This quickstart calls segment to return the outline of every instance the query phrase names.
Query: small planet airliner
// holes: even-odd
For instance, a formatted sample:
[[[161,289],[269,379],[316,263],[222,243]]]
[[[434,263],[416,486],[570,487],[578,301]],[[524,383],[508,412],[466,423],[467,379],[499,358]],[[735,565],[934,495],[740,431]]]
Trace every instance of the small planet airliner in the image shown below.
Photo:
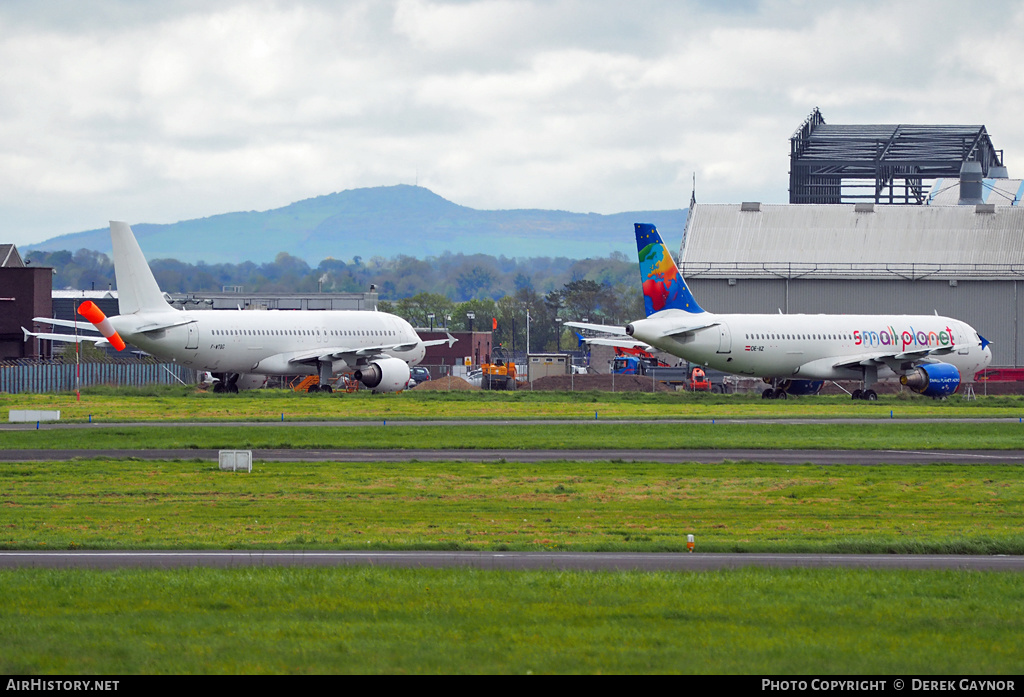
[[[763,398],[783,398],[791,394],[816,394],[826,380],[861,380],[864,387],[851,393],[854,399],[876,400],[878,395],[871,387],[881,379],[896,378],[913,391],[937,398],[954,393],[962,381],[969,381],[992,361],[990,344],[965,322],[937,315],[715,314],[705,311],[695,300],[654,225],[635,224],[641,279],[647,317],[623,327],[577,323],[565,323],[580,328],[598,329],[651,346],[697,364],[737,375],[760,377],[773,386],[763,391]]]
[[[82,336],[24,331],[25,335],[60,341],[86,340],[123,350],[127,342],[153,355],[215,376],[215,391],[237,392],[240,386],[254,384],[253,376],[278,375],[318,375],[320,390],[330,392],[329,380],[337,373],[349,373],[364,386],[379,392],[393,392],[405,389],[410,377],[410,367],[422,361],[427,346],[456,342],[454,338],[423,342],[408,321],[391,314],[374,311],[259,311],[225,310],[187,311],[174,309],[167,303],[128,223],[110,222],[120,314],[107,318],[93,302],[83,303],[78,310],[103,336]],[[68,327],[80,326],[69,320],[33,318],[38,322]]]

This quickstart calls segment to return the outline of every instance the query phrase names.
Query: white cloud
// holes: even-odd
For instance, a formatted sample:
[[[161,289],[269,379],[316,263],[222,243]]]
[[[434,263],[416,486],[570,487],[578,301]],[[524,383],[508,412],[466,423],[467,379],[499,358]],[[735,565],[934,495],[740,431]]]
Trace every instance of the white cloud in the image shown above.
[[[843,4],[771,1],[710,6],[701,2],[582,0],[392,0],[205,3],[175,0],[154,6],[121,0],[94,0],[56,5],[13,0],[0,6],[0,65],[0,240],[24,243],[67,232],[103,226],[109,218],[160,223],[236,210],[265,209],[340,189],[417,181],[457,203],[482,208],[540,207],[602,212],[684,206],[695,171],[700,201],[787,200],[788,138],[815,105],[831,123],[986,123],[1012,171],[1022,155],[1020,63],[1024,11],[1010,1],[984,4],[863,1]]]

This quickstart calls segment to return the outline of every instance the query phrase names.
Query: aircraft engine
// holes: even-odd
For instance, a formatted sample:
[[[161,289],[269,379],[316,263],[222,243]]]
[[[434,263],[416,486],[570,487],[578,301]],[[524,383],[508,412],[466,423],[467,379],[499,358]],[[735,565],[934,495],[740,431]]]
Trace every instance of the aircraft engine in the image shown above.
[[[796,396],[810,396],[817,395],[824,385],[824,381],[820,380],[789,380],[784,389],[788,394]]]
[[[380,359],[358,368],[354,374],[355,379],[359,381],[366,387],[379,392],[394,392],[404,390],[412,374],[407,363],[400,359],[389,357]]]
[[[268,376],[260,374],[244,373],[239,375],[236,384],[239,390],[244,390],[259,389],[265,387],[268,380]]]
[[[215,393],[236,393],[242,390],[246,390],[257,389],[265,387],[268,379],[266,375],[259,374],[243,373],[239,374],[233,373],[208,373],[203,376],[206,382],[205,375],[209,375]]]
[[[913,391],[926,396],[935,397],[944,397],[954,393],[960,385],[960,374],[957,368],[950,364],[939,363],[935,364],[925,364],[920,366],[900,377],[900,382]]]

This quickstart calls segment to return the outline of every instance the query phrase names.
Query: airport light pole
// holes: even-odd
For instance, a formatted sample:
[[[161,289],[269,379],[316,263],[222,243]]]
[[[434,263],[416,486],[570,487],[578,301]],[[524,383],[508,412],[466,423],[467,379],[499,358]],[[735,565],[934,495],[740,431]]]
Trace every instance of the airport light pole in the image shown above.
[[[472,333],[473,331],[473,321],[475,318],[475,312],[470,311],[466,313],[467,318],[469,321],[469,332]]]
[[[435,317],[435,313],[430,313],[427,315],[429,322],[430,330],[432,333],[433,329],[433,322]]]
[[[529,355],[530,347],[530,328],[531,318],[530,313],[527,307],[526,314],[527,325],[526,332],[526,354]]]

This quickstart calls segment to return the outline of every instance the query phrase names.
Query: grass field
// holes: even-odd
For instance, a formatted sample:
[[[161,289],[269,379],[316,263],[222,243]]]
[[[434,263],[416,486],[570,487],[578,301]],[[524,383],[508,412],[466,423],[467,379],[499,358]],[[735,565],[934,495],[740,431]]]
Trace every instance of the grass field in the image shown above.
[[[1020,674],[1024,665],[1024,576],[1009,573],[828,570],[746,570],[673,574],[351,569],[60,571],[29,569],[0,572],[0,672],[10,674],[297,673],[503,673]],[[687,534],[696,534],[697,551],[750,551],[1024,553],[1024,473],[1013,466],[826,467],[736,463],[721,465],[633,463],[258,463],[252,474],[222,473],[209,461],[156,462],[77,459],[60,462],[0,464],[0,546],[10,549],[125,548],[294,548],[612,550],[683,550]],[[886,398],[873,405],[826,399],[780,402],[668,395],[416,395],[163,394],[0,396],[0,406],[16,409],[60,408],[63,421],[181,421],[181,426],[0,431],[0,447],[254,447],[485,447],[496,435],[519,447],[753,447],[1018,448],[1021,425],[1014,423],[899,424],[901,416],[1019,418],[1024,404],[1013,397],[961,402]],[[570,426],[368,427],[243,426],[199,429],[188,420],[295,420],[345,420],[582,418],[589,423]],[[614,424],[611,419],[850,416],[889,418],[885,424]]]
[[[336,395],[296,393],[278,390],[258,390],[233,395],[198,392],[191,388],[163,388],[143,390],[96,388],[83,392],[79,400],[73,393],[0,395],[0,409],[60,409],[62,421],[199,421],[208,420],[269,421],[294,420],[495,419],[593,419],[596,413],[600,419],[701,419],[746,417],[771,418],[829,417],[842,418],[890,418],[925,417],[1024,417],[1024,397],[983,397],[970,401],[955,397],[945,400],[934,400],[914,395],[883,396],[876,402],[854,401],[844,397],[816,397],[778,401],[761,399],[756,395],[716,395],[685,393],[529,392],[501,393],[479,392],[408,392],[378,395],[363,393]]]
[[[1024,444],[1024,425],[1018,423],[960,422],[911,424],[898,422],[822,424],[740,423],[626,423],[585,421],[558,425],[508,423],[499,425],[417,426],[398,422],[332,427],[273,423],[247,426],[155,426],[109,425],[70,429],[45,427],[1,432],[0,449],[325,449],[452,449],[469,451],[479,449],[626,449],[641,457],[644,450],[716,448],[787,449],[879,449],[883,450],[1018,449]]]
[[[1,674],[100,674],[419,673],[670,673],[794,675],[1020,675],[1024,670],[1024,577],[1018,574],[836,570],[740,570],[689,574],[403,570],[371,568],[230,570],[108,571],[104,572],[24,570],[0,573]]]
[[[111,548],[470,549],[509,550],[685,551],[686,535],[695,534],[700,551],[1024,553],[1019,511],[1024,510],[1024,472],[1014,466],[797,466],[751,463],[719,464],[657,464],[638,462],[548,462],[260,463],[251,474],[220,472],[213,463],[85,460],[72,462],[0,463],[0,547],[23,549]]]

